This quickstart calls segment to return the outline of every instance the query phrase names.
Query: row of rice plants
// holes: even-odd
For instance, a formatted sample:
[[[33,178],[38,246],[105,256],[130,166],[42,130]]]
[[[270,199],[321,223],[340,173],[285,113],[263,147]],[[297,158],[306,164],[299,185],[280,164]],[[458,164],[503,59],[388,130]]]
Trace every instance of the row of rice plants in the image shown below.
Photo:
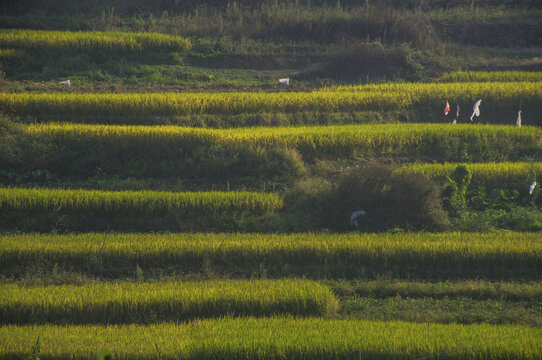
[[[457,72],[447,73],[435,80],[438,82],[528,82],[526,81],[534,82],[538,82],[542,81],[542,72],[528,71],[455,71]]]
[[[0,267],[3,276],[22,277],[30,267],[50,272],[56,263],[61,270],[113,277],[123,275],[131,275],[137,266],[148,272],[158,269],[164,273],[179,273],[208,272],[210,267],[216,273],[236,274],[243,276],[261,272],[261,266],[271,276],[347,277],[373,278],[383,274],[400,278],[447,279],[463,278],[512,279],[538,279],[542,268],[542,242],[538,233],[447,233],[365,234],[319,234],[303,233],[287,235],[259,234],[122,234],[93,233],[74,235],[45,235],[29,234],[7,235],[0,237]]]
[[[196,318],[232,316],[267,316],[285,314],[305,316],[325,316],[333,314],[337,310],[338,302],[328,287],[313,281],[289,279],[285,280],[230,280],[191,282],[159,282],[141,283],[131,282],[109,283],[95,283],[79,286],[73,285],[22,287],[15,284],[7,285],[0,285],[0,324],[50,323],[65,324],[79,324],[144,323],[164,321],[177,322]]]
[[[12,325],[0,327],[0,359],[25,359],[30,347],[38,338],[41,343],[41,357],[48,359],[95,359],[98,352],[104,347],[111,351],[117,359],[228,359],[351,359],[355,350],[361,350],[362,359],[417,359],[438,354],[439,359],[540,359],[542,355],[542,328],[516,326],[437,324],[418,324],[402,322],[394,322],[281,318],[245,318],[239,319],[225,318],[220,320],[203,320],[182,324],[129,325],[125,326],[16,326]]]
[[[542,162],[491,162],[489,163],[472,163],[468,164],[454,163],[434,164],[412,163],[401,166],[397,171],[412,172],[421,173],[439,182],[445,182],[449,176],[458,165],[466,165],[469,170],[472,174],[472,179],[471,184],[475,185],[506,188],[522,185],[526,190],[532,182],[537,179],[542,179]]]
[[[315,158],[325,159],[350,158],[360,155],[365,156],[386,155],[431,158],[437,161],[464,161],[469,162],[510,161],[542,157],[542,129],[534,127],[523,127],[478,125],[468,126],[437,124],[406,124],[260,128],[226,129],[201,129],[166,126],[161,127],[98,125],[44,124],[25,127],[24,132],[41,144],[53,144],[64,152],[53,148],[47,154],[47,149],[42,150],[44,163],[35,164],[39,168],[47,168],[52,159],[59,159],[59,167],[74,162],[63,155],[66,149],[79,154],[79,161],[92,158],[92,164],[82,167],[88,169],[98,166],[108,173],[119,172],[118,163],[125,164],[137,161],[141,164],[149,163],[155,167],[163,166],[165,161],[175,154],[175,162],[168,162],[168,169],[179,165],[183,159],[196,150],[200,152],[205,148],[224,147],[288,148],[297,150],[307,162]],[[120,154],[124,157],[114,162],[117,170],[106,163]],[[35,163],[39,157],[30,159],[18,163]],[[72,169],[78,168],[73,164],[69,164]],[[96,158],[103,152],[104,158]],[[101,152],[95,149],[107,149]]]
[[[309,92],[280,92],[274,93],[252,92],[220,93],[123,93],[111,94],[89,93],[0,93],[0,110],[21,115],[44,116],[50,115],[99,116],[140,116],[144,115],[163,116],[199,114],[234,114],[268,112],[294,112],[307,111],[330,112],[374,111],[389,111],[417,107],[433,108],[436,112],[441,113],[446,99],[453,104],[460,103],[463,109],[470,109],[475,100],[482,99],[485,108],[500,112],[506,109],[516,113],[520,104],[525,112],[536,114],[542,99],[542,87],[540,82],[502,82],[492,83],[482,82],[474,83],[464,82],[462,83],[396,83],[338,87]]]
[[[249,211],[260,214],[274,211],[281,208],[282,202],[278,195],[270,193],[233,192],[184,192],[180,193],[147,191],[118,191],[80,190],[46,189],[0,188],[0,207],[3,211],[18,210],[34,211],[39,212],[54,208],[61,208],[71,212],[81,212],[87,214],[101,213],[110,216],[120,212],[130,214],[142,213],[151,215],[157,213],[187,210],[213,213],[227,211]]]
[[[41,49],[59,51],[97,51],[120,52],[168,51],[176,51],[185,52],[189,50],[191,46],[190,41],[178,36],[156,33],[99,32],[86,32],[30,30],[16,29],[2,29],[0,32],[0,47],[10,48],[35,49]]]
[[[93,190],[31,189],[17,188],[0,188],[0,229],[5,230],[40,231],[63,230],[91,231],[111,229],[139,231],[160,230],[183,231],[189,230],[212,231],[240,231],[248,220],[271,214],[282,207],[282,201],[276,194],[268,193],[228,192],[192,192],[179,193],[144,191],[128,191],[112,192]]]

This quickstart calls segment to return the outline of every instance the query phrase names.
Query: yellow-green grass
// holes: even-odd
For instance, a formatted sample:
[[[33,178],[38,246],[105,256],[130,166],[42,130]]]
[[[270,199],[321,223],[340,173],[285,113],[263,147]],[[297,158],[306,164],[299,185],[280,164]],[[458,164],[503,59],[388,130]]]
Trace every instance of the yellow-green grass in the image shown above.
[[[259,214],[274,211],[282,207],[282,201],[277,194],[269,193],[233,192],[182,192],[178,193],[157,191],[114,191],[51,189],[0,188],[0,211],[20,210],[32,212],[37,212],[60,208],[67,211],[91,214],[96,213],[114,215],[120,212],[131,214],[143,213],[148,214],[181,211],[197,211],[214,213],[228,211],[251,211]]]
[[[0,238],[0,268],[5,276],[19,277],[30,271],[50,271],[56,263],[60,270],[114,276],[132,274],[137,265],[146,271],[159,268],[165,273],[204,273],[213,272],[249,276],[254,273],[261,273],[262,268],[271,276],[303,275],[317,278],[329,276],[371,278],[384,274],[405,278],[450,279],[461,278],[512,279],[539,280],[542,269],[542,239],[539,233],[434,233],[378,234],[323,234],[303,233],[287,235],[255,234],[127,234],[88,233],[87,234],[49,235],[25,234],[5,235]]]
[[[470,116],[469,111],[475,101],[482,98],[481,112],[486,115],[489,110],[500,113],[505,109],[510,110],[513,116],[521,101],[524,111],[528,114],[540,108],[542,97],[542,82],[501,82],[491,83],[483,82],[475,83],[465,82],[460,83],[408,83],[350,86],[324,89],[310,92],[280,92],[276,93],[252,92],[218,93],[117,93],[113,94],[93,93],[0,93],[0,109],[7,112],[13,112],[20,115],[46,116],[71,114],[75,116],[140,116],[144,115],[163,116],[199,114],[233,114],[267,112],[292,112],[309,111],[332,112],[367,111],[389,111],[422,106],[441,114],[446,99],[453,105],[460,103],[465,112],[464,119]],[[491,121],[491,117],[486,117],[487,121]]]
[[[197,318],[232,316],[268,316],[286,314],[305,316],[325,316],[333,314],[338,309],[338,301],[327,286],[308,280],[285,279],[287,280],[231,280],[188,282],[161,282],[139,283],[135,282],[97,283],[79,286],[71,285],[22,287],[17,285],[0,285],[0,324],[50,323],[65,324],[153,322],[160,321],[182,321]]]
[[[513,126],[493,125],[406,124],[366,125],[262,128],[208,129],[167,126],[129,126],[107,125],[53,124],[36,124],[25,127],[25,132],[32,136],[43,136],[58,144],[83,143],[110,148],[109,153],[114,154],[120,151],[112,151],[117,147],[123,147],[127,158],[132,151],[126,151],[127,146],[150,149],[147,156],[163,147],[181,148],[216,145],[253,145],[262,147],[273,146],[293,148],[301,152],[304,157],[349,157],[357,154],[366,155],[377,154],[401,155],[420,154],[431,156],[434,160],[461,158],[469,161],[518,160],[522,157],[533,157],[542,155],[542,129],[535,127],[526,127],[518,128]]]
[[[445,182],[449,176],[458,165],[465,165],[472,174],[472,184],[484,186],[486,185],[493,186],[499,186],[504,188],[517,186],[523,184],[527,190],[528,188],[535,179],[542,179],[542,162],[492,162],[490,163],[474,163],[464,164],[458,163],[428,164],[416,163],[403,165],[396,171],[401,172],[408,172],[421,173],[438,182]]]
[[[38,49],[72,51],[94,51],[131,52],[156,51],[179,51],[184,52],[189,50],[191,46],[190,41],[178,36],[156,33],[99,32],[97,31],[90,32],[54,31],[15,29],[0,29],[0,47],[28,49]]]
[[[79,231],[111,230],[124,231],[158,231],[162,230],[179,231],[242,231],[245,222],[270,214],[282,207],[282,200],[278,195],[271,193],[231,192],[186,192],[180,193],[153,191],[115,191],[47,189],[0,188],[0,229],[5,230],[47,232],[60,230]]]
[[[456,71],[458,72],[447,73],[436,79],[436,81],[443,82],[528,82],[538,82],[542,81],[542,72],[518,71]]]
[[[42,343],[40,357],[47,359],[95,359],[100,349],[105,348],[112,352],[116,359],[287,359],[351,359],[355,350],[361,350],[363,359],[415,359],[438,354],[438,359],[540,359],[542,355],[542,328],[517,326],[437,324],[417,324],[393,321],[389,322],[368,321],[279,318],[266,319],[258,318],[245,318],[239,319],[226,318],[219,320],[202,320],[184,324],[129,325],[125,326],[0,326],[0,359],[26,359],[31,346],[39,339]]]

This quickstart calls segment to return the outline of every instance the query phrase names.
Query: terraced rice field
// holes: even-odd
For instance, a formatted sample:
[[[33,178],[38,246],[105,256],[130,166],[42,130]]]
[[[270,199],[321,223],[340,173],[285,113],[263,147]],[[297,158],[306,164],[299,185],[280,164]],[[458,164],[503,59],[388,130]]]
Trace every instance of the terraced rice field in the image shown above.
[[[96,92],[73,91],[69,86],[57,92],[26,91],[24,85],[0,94],[0,143],[0,359],[96,359],[103,348],[111,352],[115,359],[351,359],[358,350],[362,359],[542,359],[542,234],[531,229],[542,229],[540,185],[542,174],[542,73],[525,71],[489,72],[464,71],[445,74],[431,81],[321,87],[311,91],[240,91]],[[59,52],[68,57],[80,52],[91,56],[157,56],[182,67],[193,43],[184,37],[155,33],[5,29],[0,30],[0,60],[13,61],[31,54]],[[420,210],[406,206],[425,196],[438,203],[439,233],[427,224],[401,224],[378,233],[363,233],[353,218],[345,218],[337,234],[320,223],[313,232],[291,233],[288,223],[310,223],[311,211],[332,219],[337,206],[333,191],[350,187],[345,197],[382,195],[373,203],[398,204],[413,212]],[[249,116],[294,116],[303,113],[302,125],[318,123],[314,117],[347,119],[328,126],[244,127],[234,121]],[[377,174],[382,164],[396,165],[388,176],[400,178],[412,193],[397,192],[387,183],[361,177],[345,185],[344,174],[369,167]],[[397,117],[424,114],[423,123],[347,124],[357,114],[391,114]],[[157,126],[183,116],[191,118],[199,127]],[[482,99],[482,115],[471,124],[468,119],[474,101]],[[510,230],[475,232],[479,228],[493,230],[491,220],[498,217]],[[206,40],[193,45],[211,53],[221,46]],[[463,180],[450,179],[461,164],[470,171]],[[222,124],[220,130],[205,127],[207,116]],[[458,125],[450,124],[457,105],[462,110]],[[520,108],[524,117],[524,126],[513,126]],[[441,113],[447,100],[452,106],[452,116]],[[362,207],[339,209],[349,215]],[[475,196],[479,209],[468,208]],[[355,188],[361,183],[375,191]]]

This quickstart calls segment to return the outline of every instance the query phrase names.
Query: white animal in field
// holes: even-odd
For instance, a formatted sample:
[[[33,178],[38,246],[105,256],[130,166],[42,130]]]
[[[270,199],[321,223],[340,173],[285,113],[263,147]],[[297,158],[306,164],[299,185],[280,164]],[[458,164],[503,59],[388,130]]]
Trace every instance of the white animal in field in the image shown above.
[[[518,113],[517,117],[516,124],[517,127],[521,127],[521,110],[519,110]]]
[[[473,109],[473,113],[470,118],[471,123],[473,121],[473,117],[476,116],[478,117],[480,115],[480,111],[479,107],[482,101],[481,99],[474,104]]]
[[[67,80],[59,82],[59,84],[64,85],[71,86],[71,82],[70,79]]]
[[[352,213],[350,217],[350,224],[357,227],[359,218],[366,215],[366,211],[362,210],[357,210]]]
[[[529,189],[529,194],[532,195],[537,184],[537,183],[535,180],[531,185]]]
[[[288,78],[281,78],[283,79],[279,79],[279,84],[282,85],[289,85],[290,83],[290,79]]]

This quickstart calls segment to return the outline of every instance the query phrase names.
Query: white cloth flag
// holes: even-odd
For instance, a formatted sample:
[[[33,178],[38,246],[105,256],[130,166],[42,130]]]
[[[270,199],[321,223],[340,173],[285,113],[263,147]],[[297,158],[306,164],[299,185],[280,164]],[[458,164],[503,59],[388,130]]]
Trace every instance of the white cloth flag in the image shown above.
[[[537,184],[535,180],[531,185],[529,189],[529,194],[532,195]]]
[[[520,111],[519,109],[517,118],[516,122],[516,126],[521,127],[521,109]]]
[[[482,100],[480,99],[474,104],[473,109],[473,113],[470,118],[471,123],[473,121],[473,117],[476,116],[478,117],[480,115],[480,111],[479,107],[481,103]]]

